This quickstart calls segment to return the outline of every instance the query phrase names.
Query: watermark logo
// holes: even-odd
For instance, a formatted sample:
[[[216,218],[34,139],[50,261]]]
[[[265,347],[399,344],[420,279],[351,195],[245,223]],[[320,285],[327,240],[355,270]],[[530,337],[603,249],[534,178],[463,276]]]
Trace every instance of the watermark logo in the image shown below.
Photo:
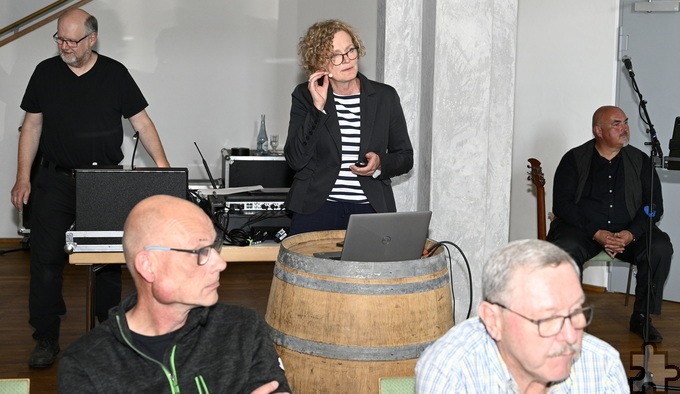
[[[668,351],[657,351],[656,346],[652,344],[647,344],[647,368],[648,376],[652,381],[648,383],[655,385],[655,391],[666,391],[666,388],[680,382],[680,368],[673,364],[668,363]],[[638,389],[642,387],[642,381],[644,377],[640,375],[645,372],[645,353],[644,348],[639,352],[631,352],[630,357],[630,369],[633,371],[638,371],[638,375],[630,380],[633,389]]]

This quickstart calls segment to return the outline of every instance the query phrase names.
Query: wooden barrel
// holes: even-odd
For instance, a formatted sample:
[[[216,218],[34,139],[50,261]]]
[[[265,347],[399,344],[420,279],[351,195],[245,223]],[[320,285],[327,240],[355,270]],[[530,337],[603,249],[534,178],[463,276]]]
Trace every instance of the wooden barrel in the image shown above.
[[[344,231],[322,231],[291,236],[282,242],[275,268],[265,319],[272,329],[275,345],[283,362],[292,391],[299,394],[316,393],[379,393],[379,378],[386,377],[414,376],[415,363],[424,349],[453,326],[453,308],[447,261],[443,252],[429,258],[394,262],[358,262],[331,260],[313,257],[314,252],[339,250],[335,243],[344,239]]]

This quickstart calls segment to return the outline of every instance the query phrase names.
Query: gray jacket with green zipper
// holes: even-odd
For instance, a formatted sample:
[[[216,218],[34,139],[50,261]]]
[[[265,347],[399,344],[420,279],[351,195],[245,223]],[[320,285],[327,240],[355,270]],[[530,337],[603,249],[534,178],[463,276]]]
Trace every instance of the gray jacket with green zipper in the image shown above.
[[[196,308],[190,311],[186,324],[178,330],[173,343],[165,353],[162,363],[141,352],[133,344],[125,315],[137,302],[136,295],[131,295],[110,311],[109,319],[76,341],[64,354],[60,362],[58,377],[58,390],[62,393],[247,393],[268,382],[276,379],[280,384],[278,391],[290,391],[289,387],[272,342],[267,324],[255,311],[242,307],[223,304]]]

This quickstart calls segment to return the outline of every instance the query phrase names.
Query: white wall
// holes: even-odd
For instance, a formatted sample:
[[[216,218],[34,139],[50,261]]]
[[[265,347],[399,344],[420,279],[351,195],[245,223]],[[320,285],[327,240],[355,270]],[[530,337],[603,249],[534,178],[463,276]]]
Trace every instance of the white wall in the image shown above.
[[[178,0],[96,0],[82,7],[99,19],[98,51],[124,63],[140,86],[150,105],[147,110],[159,130],[171,165],[189,168],[189,179],[208,179],[193,142],[197,143],[216,177],[221,173],[220,148],[241,147],[254,148],[261,113],[266,114],[268,134],[278,134],[285,142],[290,106],[290,95],[295,85],[305,79],[298,64],[297,42],[311,24],[321,19],[336,18],[345,20],[358,30],[367,48],[367,54],[360,62],[361,71],[371,78],[375,78],[377,53],[377,9],[379,1],[354,0],[339,2],[311,0],[202,0],[199,7],[190,2]],[[54,21],[5,46],[0,47],[0,164],[4,170],[0,175],[0,238],[16,237],[20,217],[11,205],[9,195],[15,177],[18,133],[24,115],[19,106],[27,83],[38,62],[57,53],[51,37],[57,29]],[[132,129],[125,120],[124,165],[129,165],[133,148]],[[154,165],[141,147],[134,162],[139,166]]]
[[[534,157],[541,161],[546,181],[546,210],[551,211],[554,172],[562,156],[567,150],[592,138],[591,127],[592,114],[598,106],[615,104],[617,62],[618,0],[562,0],[556,1],[534,0],[521,0],[519,4],[518,39],[517,54],[512,186],[510,220],[510,239],[535,238],[537,233],[536,200],[532,184],[527,179],[527,158]],[[606,286],[605,271],[601,268],[596,270],[586,268],[583,282]]]

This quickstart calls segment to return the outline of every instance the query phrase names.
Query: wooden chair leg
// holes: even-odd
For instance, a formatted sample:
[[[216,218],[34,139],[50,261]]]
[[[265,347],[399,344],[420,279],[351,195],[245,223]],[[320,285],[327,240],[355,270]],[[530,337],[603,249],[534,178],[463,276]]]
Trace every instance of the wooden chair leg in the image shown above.
[[[628,304],[630,294],[631,280],[634,267],[634,265],[633,264],[629,264],[629,270],[628,274],[626,292],[624,304],[626,307]]]

